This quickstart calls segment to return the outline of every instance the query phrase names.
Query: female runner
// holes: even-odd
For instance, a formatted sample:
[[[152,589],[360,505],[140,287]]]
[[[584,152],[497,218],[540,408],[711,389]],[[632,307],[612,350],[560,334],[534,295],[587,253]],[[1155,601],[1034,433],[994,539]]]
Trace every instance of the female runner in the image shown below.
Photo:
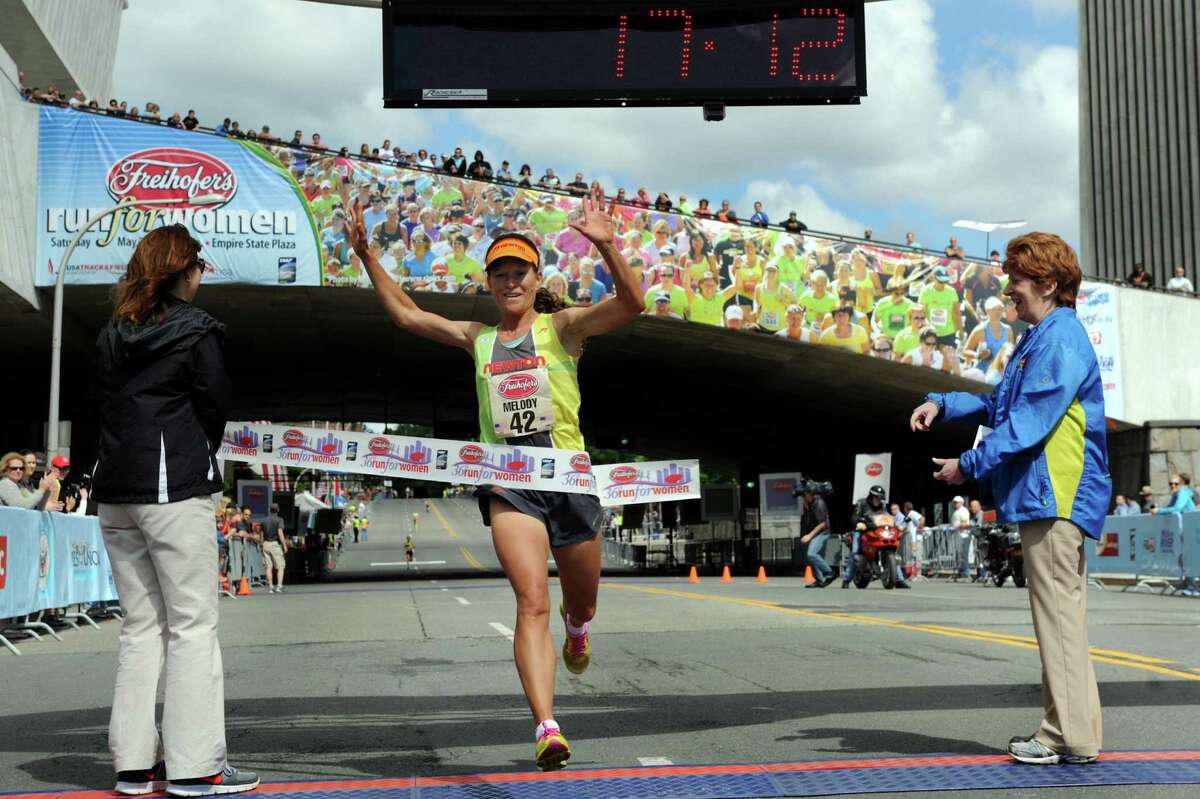
[[[487,285],[502,315],[498,326],[452,320],[421,310],[370,254],[360,207],[350,210],[349,243],[362,258],[383,307],[400,328],[438,342],[466,349],[474,358],[482,442],[585,450],[578,422],[580,399],[576,369],[586,338],[614,331],[642,312],[640,284],[614,242],[615,203],[606,208],[602,194],[582,199],[582,215],[568,223],[594,244],[614,278],[616,297],[593,306],[565,309],[542,287],[540,256],[532,241],[519,234],[505,234],[493,240],[484,259]],[[514,652],[517,670],[536,724],[535,750],[538,767],[546,771],[566,766],[571,750],[553,716],[556,657],[549,627],[548,553],[553,553],[564,598],[559,610],[567,631],[562,653],[566,667],[575,674],[585,671],[591,657],[587,623],[594,617],[600,573],[600,529],[604,515],[596,495],[520,490],[484,485],[476,490],[484,523],[491,526],[495,551],[516,596],[517,612]],[[537,400],[536,413],[500,413],[502,401],[493,386],[516,371],[527,371],[543,387],[533,395]]]

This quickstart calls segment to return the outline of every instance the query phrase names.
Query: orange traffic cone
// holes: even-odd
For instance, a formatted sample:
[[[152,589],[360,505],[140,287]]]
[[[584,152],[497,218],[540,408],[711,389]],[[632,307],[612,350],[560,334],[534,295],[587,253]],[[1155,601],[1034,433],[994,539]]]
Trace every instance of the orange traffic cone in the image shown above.
[[[768,581],[764,566],[760,565],[756,579],[756,582],[761,583],[765,583]]]
[[[688,581],[690,583],[699,583],[700,581],[696,567],[693,565],[690,570]]]
[[[733,582],[730,572],[729,565],[724,565],[722,576],[720,582],[724,584],[731,583]]]
[[[252,591],[250,587],[248,577],[243,576],[240,581],[237,593],[236,591],[237,596],[244,596],[251,595]]]
[[[804,578],[806,584],[812,584],[816,582],[816,580],[813,574],[811,566],[806,566]]]

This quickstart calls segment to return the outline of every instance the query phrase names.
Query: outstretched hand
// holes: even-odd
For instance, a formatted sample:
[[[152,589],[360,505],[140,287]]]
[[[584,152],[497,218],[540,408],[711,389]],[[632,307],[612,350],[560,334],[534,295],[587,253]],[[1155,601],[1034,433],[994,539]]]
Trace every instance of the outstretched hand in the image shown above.
[[[966,477],[962,474],[958,458],[947,459],[933,458],[932,461],[940,470],[934,473],[934,479],[953,485],[960,485],[966,482]]]
[[[582,214],[579,218],[568,222],[569,227],[579,232],[596,245],[614,242],[614,229],[613,218],[616,212],[615,200],[606,207],[603,192],[598,190],[592,195],[583,197],[581,206]]]
[[[910,426],[913,432],[926,432],[930,430],[932,424],[939,414],[940,410],[936,403],[930,401],[926,401],[915,409],[910,419]]]
[[[350,246],[360,258],[365,258],[369,251],[368,241],[363,214],[359,201],[355,199],[352,203],[345,205],[346,216],[345,229],[347,240]]]

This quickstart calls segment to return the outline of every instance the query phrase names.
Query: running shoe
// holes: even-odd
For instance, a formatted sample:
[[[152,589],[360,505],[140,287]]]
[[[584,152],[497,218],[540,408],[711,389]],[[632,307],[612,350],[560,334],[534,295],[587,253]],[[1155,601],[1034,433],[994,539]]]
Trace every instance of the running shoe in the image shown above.
[[[535,752],[537,765],[543,771],[552,771],[561,769],[568,764],[571,752],[569,744],[558,728],[551,728],[545,730],[536,742]]]
[[[166,787],[167,793],[174,796],[189,797],[196,797],[239,793],[252,790],[260,785],[257,773],[238,769],[227,764],[222,771],[210,776],[183,780],[171,780]]]
[[[1009,743],[1008,752],[1014,759],[1022,763],[1034,765],[1050,765],[1057,764],[1078,765],[1094,763],[1099,756],[1085,756],[1060,753],[1033,737],[1025,738],[1015,737]]]
[[[165,763],[161,761],[148,770],[131,770],[118,772],[116,785],[114,789],[117,793],[130,796],[143,795],[164,790],[168,786],[165,774]]]
[[[563,659],[567,669],[574,674],[581,674],[587,670],[590,662],[590,638],[585,624],[584,631],[578,636],[573,635],[565,629],[566,635],[562,651]],[[567,616],[564,603],[560,603],[560,613],[566,629]]]

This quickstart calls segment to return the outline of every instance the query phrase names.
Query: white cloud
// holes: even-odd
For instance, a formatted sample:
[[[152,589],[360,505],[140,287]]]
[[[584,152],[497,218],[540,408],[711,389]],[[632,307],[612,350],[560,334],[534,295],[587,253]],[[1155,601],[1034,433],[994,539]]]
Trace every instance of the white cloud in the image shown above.
[[[1036,11],[1040,13],[1059,15],[1073,14],[1078,12],[1080,0],[1025,0]]]
[[[957,217],[1000,218],[1028,217],[1032,225],[1078,238],[1077,59],[1074,49],[1024,47],[1000,64],[981,63],[958,81],[962,91],[955,99],[946,94],[947,76],[938,73],[938,42],[929,0],[913,0],[867,6],[868,95],[860,106],[730,108],[724,123],[700,123],[698,109],[595,109],[539,111],[469,111],[464,114],[496,141],[494,147],[532,163],[579,164],[632,177],[651,188],[713,195],[715,186],[746,185],[759,178],[778,185],[780,194],[801,185],[808,188],[819,207],[851,205],[891,209],[924,204],[948,223]],[[898,212],[887,211],[884,219],[872,220],[878,236],[899,240],[908,226]],[[787,209],[766,205],[775,217]],[[734,205],[741,214],[748,215],[747,205]]]
[[[751,180],[740,198],[731,203],[746,220],[750,218],[755,200],[762,202],[773,223],[782,223],[790,211],[797,210],[797,218],[813,230],[838,232],[850,235],[857,235],[870,226],[831,207],[827,203],[812,186],[795,184],[787,180]]]
[[[303,129],[306,139],[315,129],[327,144],[357,148],[362,141],[376,147],[389,136],[397,144],[416,147],[431,140],[432,124],[447,119],[447,113],[382,109],[382,48],[378,11],[284,0],[206,0],[202,3],[173,0],[134,0],[124,14],[113,80],[113,95],[139,106],[155,99],[167,114],[194,108],[205,126],[213,126],[226,116],[239,120],[242,130],[257,129],[266,122],[275,135],[290,137],[295,128]]]
[[[119,97],[132,101],[157,98],[168,112],[195,107],[206,124],[229,114],[249,129],[268,121],[277,135],[319,129],[328,144],[378,143],[386,137],[407,148],[484,150],[492,162],[530,163],[538,173],[550,165],[561,175],[613,176],[628,188],[722,198],[726,189],[744,217],[756,195],[777,220],[795,203],[807,225],[857,233],[864,223],[848,217],[867,215],[879,238],[900,239],[912,222],[903,216],[916,206],[935,219],[1026,217],[1033,226],[1078,239],[1078,170],[1077,51],[1022,43],[992,61],[985,50],[966,75],[939,74],[939,45],[931,0],[899,0],[866,7],[869,96],[858,107],[730,107],[724,123],[703,123],[698,108],[406,111],[381,109],[379,12],[282,0],[211,0],[206,3],[141,0],[126,11],[114,85]],[[467,120],[478,132],[455,141],[434,141],[434,129]],[[1028,0],[1039,7],[1067,7],[1067,0]],[[916,232],[929,245],[937,243],[932,232]],[[960,90],[952,98],[945,89],[951,82]]]

